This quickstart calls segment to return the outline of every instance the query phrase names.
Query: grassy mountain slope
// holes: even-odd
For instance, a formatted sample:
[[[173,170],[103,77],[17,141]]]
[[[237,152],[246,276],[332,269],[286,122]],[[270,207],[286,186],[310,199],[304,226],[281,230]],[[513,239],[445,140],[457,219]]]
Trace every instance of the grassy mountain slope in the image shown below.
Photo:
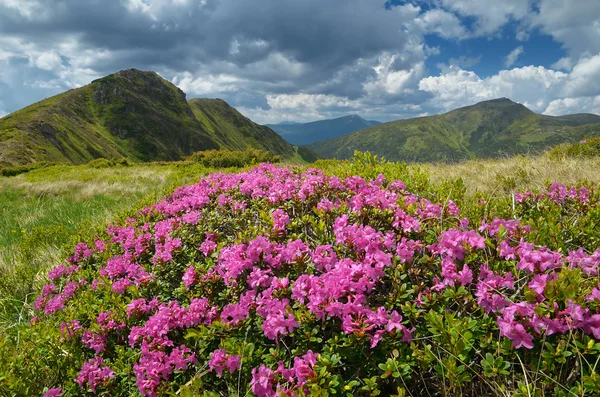
[[[380,124],[378,121],[372,121],[366,120],[356,115],[352,115],[334,119],[316,121],[307,123],[293,123],[267,124],[267,126],[275,131],[287,140],[293,144],[300,145],[306,145],[318,141],[333,138],[375,125]]]
[[[294,155],[295,151],[294,147],[284,140],[278,134],[268,127],[259,125],[251,121],[221,99],[194,98],[189,101],[193,113],[197,119],[201,122],[204,129],[210,134],[211,138],[223,148],[234,149],[243,149],[249,146],[253,148],[267,150],[285,157],[289,157]]]
[[[78,164],[97,158],[119,159],[124,157],[140,161],[165,160],[177,160],[196,151],[212,149],[239,149],[250,147],[271,151],[285,158],[298,157],[295,148],[268,128],[253,123],[221,100],[193,100],[188,103],[184,92],[155,73],[131,69],[119,72],[97,80],[86,86],[71,90],[27,107],[0,119],[0,167],[25,164],[40,161],[51,161]]]
[[[370,127],[341,137],[313,143],[307,146],[323,157],[346,159],[352,157],[354,150],[369,151],[395,161],[453,161],[478,157],[485,158],[540,150],[570,140],[577,140],[587,136],[600,135],[600,116],[589,114],[582,114],[556,117],[539,115],[520,105],[505,98],[501,98],[457,109],[444,114],[390,122]]]

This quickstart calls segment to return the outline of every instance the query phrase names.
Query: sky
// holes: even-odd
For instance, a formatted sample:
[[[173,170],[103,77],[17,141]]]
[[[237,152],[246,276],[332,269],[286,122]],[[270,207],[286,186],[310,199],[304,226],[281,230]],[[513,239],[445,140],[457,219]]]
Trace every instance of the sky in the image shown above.
[[[600,114],[600,0],[265,0],[0,0],[0,117],[35,102],[129,67],[156,72],[182,89],[190,97],[222,98],[257,123],[302,122],[358,114],[364,118],[385,121],[435,114],[488,99],[507,97],[539,113],[554,115],[585,112]]]

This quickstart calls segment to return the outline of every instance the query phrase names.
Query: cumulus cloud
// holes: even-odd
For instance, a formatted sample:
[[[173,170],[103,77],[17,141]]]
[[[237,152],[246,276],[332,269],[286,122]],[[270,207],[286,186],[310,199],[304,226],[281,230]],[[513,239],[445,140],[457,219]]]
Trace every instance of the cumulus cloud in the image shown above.
[[[466,39],[470,34],[468,30],[463,26],[459,18],[454,14],[450,12],[447,12],[441,9],[431,9],[415,20],[417,25],[421,27],[424,32],[435,33],[444,38],[451,39]]]
[[[553,115],[563,115],[577,113],[591,113],[600,114],[600,95],[596,96],[575,98],[564,98],[551,101],[546,109],[545,108],[544,114]]]
[[[504,25],[513,20],[520,20],[526,17],[532,8],[529,0],[506,0],[500,1],[478,0],[439,0],[436,2],[446,9],[465,17],[471,17],[475,19],[473,35],[483,36],[496,33]]]
[[[523,104],[535,111],[550,114],[561,114],[581,111],[598,113],[598,97],[600,93],[600,54],[595,56],[582,58],[573,68],[571,72],[567,73],[539,66],[529,66],[504,70],[486,78],[482,78],[472,71],[468,71],[456,66],[449,67],[438,76],[432,76],[424,78],[419,82],[419,88],[432,94],[433,98],[429,100],[429,105],[448,110],[458,107],[468,105],[478,101],[502,97],[507,97]]]
[[[565,94],[570,97],[575,96],[591,96],[600,94],[600,53],[594,56],[582,58],[573,68],[570,74],[570,78],[565,90]]]
[[[582,56],[600,53],[600,2],[596,0],[539,0],[537,11],[528,18],[532,26],[551,36],[558,42],[563,44],[564,48],[568,51],[571,63],[575,61]],[[563,61],[563,65],[567,65],[567,61]]]
[[[280,95],[267,95],[267,102],[272,109],[290,109],[305,108],[314,110],[323,108],[327,109],[332,108],[352,110],[359,108],[361,104],[360,101],[352,100],[344,97],[340,97],[332,95],[314,94],[282,94]]]
[[[519,46],[510,52],[505,58],[505,65],[506,67],[510,67],[515,64],[515,63],[520,55],[524,52],[524,50],[523,46]]]
[[[30,54],[29,57],[30,64],[40,69],[48,71],[52,71],[59,70],[62,65],[62,60],[60,56],[57,52],[53,51],[43,52],[36,54]]]

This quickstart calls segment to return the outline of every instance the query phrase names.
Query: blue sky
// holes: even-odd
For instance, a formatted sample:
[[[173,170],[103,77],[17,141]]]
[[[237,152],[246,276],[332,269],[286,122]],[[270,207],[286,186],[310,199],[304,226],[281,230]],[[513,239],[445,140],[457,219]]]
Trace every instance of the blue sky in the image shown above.
[[[39,100],[88,83],[97,78],[127,68],[153,70],[185,91],[188,97],[221,97],[256,122],[307,121],[353,114],[384,121],[438,113],[492,98],[507,97],[540,113],[556,115],[581,112],[600,113],[600,0],[414,0],[410,1],[346,0],[107,0],[0,0],[0,117]]]

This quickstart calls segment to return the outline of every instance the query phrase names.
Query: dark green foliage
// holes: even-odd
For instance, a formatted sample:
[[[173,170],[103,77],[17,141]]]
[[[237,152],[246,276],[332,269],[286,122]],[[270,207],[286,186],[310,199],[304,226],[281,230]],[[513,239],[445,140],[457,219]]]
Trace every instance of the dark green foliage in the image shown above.
[[[258,164],[266,162],[273,163],[277,163],[280,161],[280,157],[268,152],[254,149],[247,149],[243,151],[215,150],[197,152],[188,157],[186,160],[201,164],[206,167],[217,168],[244,167]]]
[[[551,150],[549,154],[551,158],[555,159],[575,157],[592,157],[600,155],[600,138],[596,137],[581,140],[577,143],[566,143],[558,146]]]
[[[93,168],[110,168],[115,166],[117,162],[110,160],[108,160],[104,158],[100,158],[92,160],[86,164],[88,165],[86,166]]]
[[[477,158],[490,158],[525,153],[537,153],[566,141],[571,141],[600,134],[600,116],[584,114],[556,117],[535,114],[524,106],[504,98],[483,102],[439,115],[395,121],[374,126],[337,138],[314,143],[307,146],[323,157],[343,159],[351,158],[355,150],[369,151],[395,161],[421,162],[436,161],[449,162]]]
[[[302,157],[303,160],[309,163],[313,163],[322,158],[312,150],[304,146],[299,146],[297,150],[298,154]]]
[[[7,177],[19,175],[30,171],[36,169],[42,168],[49,167],[57,164],[50,162],[44,161],[42,162],[33,163],[20,166],[0,168],[0,175]]]

